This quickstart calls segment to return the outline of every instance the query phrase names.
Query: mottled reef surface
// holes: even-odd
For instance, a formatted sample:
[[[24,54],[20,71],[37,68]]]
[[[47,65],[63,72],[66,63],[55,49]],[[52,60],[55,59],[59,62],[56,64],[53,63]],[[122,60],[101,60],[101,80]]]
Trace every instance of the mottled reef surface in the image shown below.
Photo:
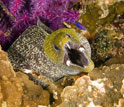
[[[15,73],[11,64],[8,58],[8,54],[5,52],[1,50],[1,47],[0,49],[0,103],[1,107],[37,107],[39,105],[44,105],[44,106],[49,104],[49,93],[45,90],[43,90],[41,86],[35,85],[33,81],[29,80],[28,76],[20,72]]]
[[[38,85],[35,85],[33,81],[31,81],[27,75],[21,72],[15,72],[8,57],[8,54],[0,48],[0,107],[124,107],[124,0],[78,0],[78,4],[74,4],[73,10],[78,11],[80,15],[78,21],[82,23],[87,29],[90,34],[90,38],[88,38],[91,46],[92,51],[92,55],[91,59],[92,59],[96,66],[94,70],[88,74],[84,74],[76,76],[70,76],[57,81],[56,85],[58,86],[58,90],[54,92],[54,96],[50,93],[54,91],[50,88],[47,90]],[[0,4],[2,11],[0,14],[0,20],[3,27],[4,28],[0,31],[0,35],[1,34],[6,36],[1,36],[1,45],[4,45],[7,41],[7,44],[11,44],[8,42],[12,42],[11,38],[16,39],[19,35],[18,33],[26,29],[28,25],[32,25],[32,23],[25,25],[24,23],[29,21],[24,17],[25,20],[20,21],[20,23],[15,23],[7,28],[9,23],[10,22],[6,21],[6,17],[12,17],[9,11],[4,8],[2,4]],[[54,24],[51,26],[55,27],[57,26],[56,22],[66,17],[62,17],[58,17],[57,20],[53,20]],[[26,13],[27,17],[31,17],[35,15],[30,14],[30,16]],[[16,1],[15,6],[21,0],[14,0]],[[70,13],[67,20],[71,18],[70,15],[75,13]],[[73,15],[75,20],[78,16]],[[3,48],[3,50],[6,46],[9,47],[9,45],[5,45]],[[23,14],[27,11],[24,11],[21,18],[23,18]],[[61,14],[64,12],[62,8]],[[17,30],[15,33],[11,31]],[[34,11],[39,11],[39,8]],[[37,2],[41,1],[33,0]],[[7,18],[7,20],[10,19],[12,18]],[[2,1],[7,2],[7,0]],[[23,5],[23,0],[21,1]],[[13,4],[11,7],[13,8]],[[11,26],[15,26],[14,28]],[[28,1],[34,1],[30,0]]]
[[[118,58],[113,58],[111,59],[105,63],[106,65],[107,66],[102,66],[98,68],[96,68],[91,72],[87,75],[84,75],[75,79],[76,78],[74,77],[68,77],[76,80],[73,81],[73,86],[68,86],[71,84],[67,83],[63,83],[66,85],[62,88],[62,82],[61,80],[61,85],[62,91],[61,95],[58,99],[52,100],[51,106],[54,107],[124,107],[124,66],[123,61]],[[20,72],[14,72],[13,68],[8,58],[8,54],[0,49],[0,100],[0,105],[3,107],[41,107],[43,106],[48,107],[51,101],[50,97],[50,93],[46,90],[44,90],[41,86],[35,85],[33,81],[29,80],[28,76]],[[119,61],[116,60],[119,59]]]
[[[58,107],[124,107],[124,64],[115,64],[108,66],[104,66],[100,68],[96,68],[90,73],[86,76],[83,76],[76,80],[76,81],[73,86],[67,86],[63,91],[61,94],[62,102]]]

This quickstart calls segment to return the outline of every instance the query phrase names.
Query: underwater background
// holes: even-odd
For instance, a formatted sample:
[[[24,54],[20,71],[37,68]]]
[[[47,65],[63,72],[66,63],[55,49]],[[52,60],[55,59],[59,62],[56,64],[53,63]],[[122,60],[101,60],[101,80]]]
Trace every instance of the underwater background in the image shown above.
[[[1,107],[124,107],[124,0],[0,0],[0,57],[0,103]],[[15,67],[13,66],[11,58],[8,58],[8,51],[10,47],[23,33],[27,29],[32,26],[37,26],[37,21],[40,21],[46,25],[53,32],[62,28],[71,28],[77,30],[75,31],[87,38],[88,41],[91,48],[91,58],[94,64],[94,68],[91,72],[87,73],[81,73],[80,75],[68,76],[58,80],[53,83],[49,81],[50,87],[45,88],[33,81],[31,77],[21,72],[16,72]],[[12,54],[14,55],[15,50],[11,50]],[[37,74],[33,77],[37,79]],[[58,89],[54,89],[57,85]],[[19,55],[16,60],[19,60]]]

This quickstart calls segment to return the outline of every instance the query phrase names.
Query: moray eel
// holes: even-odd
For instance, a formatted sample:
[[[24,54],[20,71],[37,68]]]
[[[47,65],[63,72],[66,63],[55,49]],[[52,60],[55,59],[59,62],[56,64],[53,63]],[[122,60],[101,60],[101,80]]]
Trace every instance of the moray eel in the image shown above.
[[[90,72],[94,68],[94,64],[91,59],[91,51],[90,46],[86,38],[77,33],[74,29],[63,28],[55,31],[54,32],[52,31],[41,22],[39,20],[37,25],[35,25],[31,26],[24,31],[16,41],[12,44],[8,50],[8,55],[11,62],[14,67],[23,69],[32,70],[36,72],[36,73],[40,75],[44,75],[47,79],[54,82],[55,81],[65,76],[78,74],[82,72]],[[41,85],[47,84],[42,81]]]

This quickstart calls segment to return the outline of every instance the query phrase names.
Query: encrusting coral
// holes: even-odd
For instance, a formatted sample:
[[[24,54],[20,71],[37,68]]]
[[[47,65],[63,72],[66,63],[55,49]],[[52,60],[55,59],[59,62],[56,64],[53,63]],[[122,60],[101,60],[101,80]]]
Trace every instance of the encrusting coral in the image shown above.
[[[18,107],[22,106],[24,107],[28,106],[31,107],[35,106],[35,107],[39,105],[46,105],[46,107],[49,103],[49,93],[46,91],[42,89],[42,87],[36,85],[30,80],[29,80],[28,76],[20,72],[17,72],[17,73],[14,71],[12,66],[9,60],[8,59],[8,54],[0,49],[0,105],[3,107]]]
[[[61,94],[62,103],[60,104],[61,100],[57,103],[58,107],[68,107],[72,106],[76,107],[77,105],[79,106],[88,107],[92,106],[107,107],[112,107],[116,105],[117,106],[122,107],[124,106],[123,102],[124,102],[123,96],[124,92],[124,72],[123,74],[124,68],[124,64],[114,64],[110,66],[104,66],[100,68],[96,68],[86,76],[81,77],[76,80],[73,86],[66,86]],[[33,81],[29,80],[28,76],[20,72],[15,73],[12,66],[11,65],[9,59],[8,61],[7,53],[1,50],[0,51],[0,100],[0,104],[4,107],[6,106],[4,105],[9,105],[9,107],[20,106],[29,106],[48,105],[49,103],[49,94],[48,92],[43,90],[40,86],[34,85]]]
[[[123,5],[124,5],[124,1],[123,0],[121,1],[121,0],[114,0],[114,1],[112,1],[112,3],[109,3],[109,1],[111,1],[111,0],[100,0],[98,1],[97,0],[93,2],[92,0],[90,1],[87,0],[86,3],[82,3],[82,2],[85,2],[84,0],[82,0],[81,4],[82,3],[82,6],[85,7],[85,9],[81,9],[79,11],[82,11],[78,20],[80,21],[81,23],[83,23],[88,30],[90,32],[91,36],[94,35],[96,32],[99,31],[99,29],[101,29],[103,27],[107,25],[114,24],[115,21],[115,22],[117,17],[118,17],[124,13],[124,6]],[[108,1],[106,3],[108,3],[108,4],[104,4],[103,2]],[[123,20],[123,17],[122,17],[122,20]],[[93,37],[94,37],[94,36]]]
[[[65,87],[62,93],[61,92],[62,103],[58,106],[57,107],[94,107],[115,107],[113,106],[119,107],[123,107],[124,105],[124,97],[123,99],[124,91],[124,64],[114,64],[110,66],[105,66],[101,68],[96,68],[91,72],[87,75],[89,76],[83,76],[75,81],[75,83],[73,86],[69,86]]]
[[[124,35],[123,30],[120,31],[119,29],[115,28],[112,26],[108,27],[106,27],[102,29],[95,34],[95,36],[94,41],[93,39],[91,44],[92,52],[92,57],[93,61],[97,64],[96,65],[99,63],[100,65],[100,62],[103,63],[107,60],[111,58],[112,57],[120,57],[124,55]]]

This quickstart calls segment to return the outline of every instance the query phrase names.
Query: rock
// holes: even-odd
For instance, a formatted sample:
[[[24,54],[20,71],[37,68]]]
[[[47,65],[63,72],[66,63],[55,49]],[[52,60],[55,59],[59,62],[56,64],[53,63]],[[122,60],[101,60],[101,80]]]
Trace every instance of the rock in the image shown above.
[[[26,107],[37,107],[39,105],[44,105],[44,106],[49,104],[49,93],[47,91],[43,90],[43,88],[41,86],[35,85],[33,81],[29,80],[29,77],[23,73],[19,72],[18,71],[17,76],[19,79],[23,84],[23,91],[24,89],[22,98],[23,100],[23,106]]]
[[[9,78],[11,77],[15,77],[15,73],[11,64],[9,60],[8,59],[8,54],[0,49],[0,69],[1,67],[0,72],[0,77],[1,77],[5,75]]]
[[[0,104],[2,104],[3,99],[3,95],[1,89],[1,85],[0,88]]]
[[[49,104],[49,94],[48,92],[43,90],[41,86],[39,86],[35,85],[31,80],[30,81],[27,75],[20,72],[15,73],[11,64],[8,58],[8,54],[5,52],[1,50],[1,46],[0,49],[0,105],[3,107],[37,107],[39,105],[43,105],[45,106]]]
[[[2,105],[7,105],[7,107],[19,107],[21,105],[22,99],[21,100],[23,91],[21,84],[21,83],[17,78],[12,66],[9,60],[8,59],[8,54],[5,52],[1,50],[0,51],[0,85],[1,89],[0,96],[1,96],[0,99],[2,99],[1,104]]]
[[[110,66],[108,65],[117,64],[124,64],[124,56],[120,56],[122,57],[115,57],[111,58],[105,62],[105,65]]]
[[[99,31],[99,28],[104,27],[102,26],[113,24],[116,18],[116,17],[122,14],[123,14],[124,10],[124,1],[122,0],[103,0],[97,1],[99,0],[94,1],[90,0],[86,2],[87,1],[81,0],[80,0],[82,8],[79,10],[81,14],[80,15],[78,21],[79,19],[79,22],[83,23],[83,24],[87,29],[90,33],[92,38],[93,37],[95,37],[91,35],[94,35],[95,32]],[[104,4],[105,1],[107,1],[106,3],[108,4]],[[111,3],[113,4],[111,4],[110,1],[115,1]]]
[[[124,93],[124,64],[114,64],[110,66],[104,66],[100,68],[96,68],[86,76],[86,75],[81,77],[74,82],[76,83],[72,86],[66,86],[61,94],[62,103],[58,106],[57,107],[94,107],[115,107],[113,106],[120,107],[124,107],[124,97],[123,99]]]
[[[92,59],[97,67],[98,66],[100,65],[101,64],[99,63],[104,64],[104,62],[113,57],[120,57],[124,56],[124,34],[121,32],[117,31],[117,29],[115,29],[111,26],[106,26],[105,28],[101,29],[101,31],[99,30],[96,34],[94,39],[91,44],[92,54]]]

